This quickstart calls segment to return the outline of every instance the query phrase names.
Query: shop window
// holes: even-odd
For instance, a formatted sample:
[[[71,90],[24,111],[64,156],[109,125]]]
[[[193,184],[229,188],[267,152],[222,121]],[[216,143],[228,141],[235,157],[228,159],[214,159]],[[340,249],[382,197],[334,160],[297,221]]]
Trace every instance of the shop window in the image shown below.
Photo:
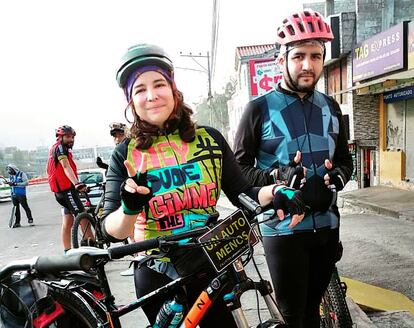
[[[414,99],[406,100],[406,135],[405,139],[406,143],[405,152],[406,166],[405,164],[406,172],[406,179],[410,182],[414,182]]]
[[[386,137],[386,142],[387,150],[400,150],[404,149],[404,135],[405,133],[404,128],[405,124],[404,120],[405,108],[405,101],[388,104],[387,116]]]

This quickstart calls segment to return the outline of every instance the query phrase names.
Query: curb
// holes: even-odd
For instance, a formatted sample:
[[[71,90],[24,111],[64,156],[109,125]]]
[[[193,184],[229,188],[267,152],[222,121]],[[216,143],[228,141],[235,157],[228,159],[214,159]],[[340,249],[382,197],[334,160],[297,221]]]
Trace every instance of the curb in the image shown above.
[[[363,201],[357,200],[352,198],[338,197],[341,198],[342,205],[342,208],[348,207],[355,208],[358,210],[367,210],[377,214],[391,217],[396,218],[400,218],[402,214],[398,211],[397,211],[387,208],[382,207],[375,204]]]

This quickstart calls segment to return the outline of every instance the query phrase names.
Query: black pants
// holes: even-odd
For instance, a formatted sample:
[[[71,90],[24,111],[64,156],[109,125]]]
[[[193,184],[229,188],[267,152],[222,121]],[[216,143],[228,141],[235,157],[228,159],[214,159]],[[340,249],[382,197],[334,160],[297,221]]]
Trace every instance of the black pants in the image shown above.
[[[27,197],[24,195],[12,195],[12,201],[14,206],[16,206],[15,216],[16,218],[16,223],[20,223],[21,218],[20,205],[21,204],[26,213],[27,219],[29,220],[33,220],[32,214],[27,202]]]
[[[154,290],[163,286],[172,281],[169,277],[153,270],[143,265],[140,269],[135,267],[135,284],[136,294],[138,298]],[[202,328],[220,327],[233,328],[231,327],[238,328],[237,327],[231,314],[228,310],[222,298],[223,292],[218,297],[199,325]],[[199,278],[185,286],[188,304],[187,305],[191,307],[201,292],[210,282],[214,276],[213,273]],[[166,300],[170,300],[174,298],[174,294],[168,295],[161,295],[149,304],[150,305],[143,306],[143,310],[151,325],[155,324],[155,319],[160,309]]]
[[[319,328],[320,323],[319,306],[324,292],[328,286],[336,259],[339,239],[339,229],[314,232],[303,232],[287,236],[267,237],[263,240],[266,258],[271,276],[278,304],[289,328]]]
[[[55,193],[55,197],[58,203],[65,208],[76,217],[79,213],[84,212],[84,207],[79,197],[79,193],[75,189],[71,189],[66,191]]]

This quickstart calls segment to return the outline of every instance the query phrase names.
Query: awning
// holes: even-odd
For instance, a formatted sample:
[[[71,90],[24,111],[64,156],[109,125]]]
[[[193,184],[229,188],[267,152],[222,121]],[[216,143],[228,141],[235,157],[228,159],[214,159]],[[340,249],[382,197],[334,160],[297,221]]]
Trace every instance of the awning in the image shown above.
[[[414,85],[414,69],[404,71],[388,75],[378,79],[363,83],[359,83],[348,90],[350,91],[357,90],[357,95],[384,93],[382,92],[390,91],[408,86]]]

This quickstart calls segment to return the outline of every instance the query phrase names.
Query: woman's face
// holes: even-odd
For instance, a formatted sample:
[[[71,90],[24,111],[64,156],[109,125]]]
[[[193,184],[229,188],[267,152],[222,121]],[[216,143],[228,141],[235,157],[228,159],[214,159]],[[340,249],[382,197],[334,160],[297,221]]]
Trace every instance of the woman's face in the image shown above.
[[[171,86],[162,74],[155,71],[149,71],[141,74],[134,83],[132,90],[132,100],[136,114],[143,120],[157,126],[162,129],[165,122],[168,119],[174,108],[174,101],[173,92]]]

